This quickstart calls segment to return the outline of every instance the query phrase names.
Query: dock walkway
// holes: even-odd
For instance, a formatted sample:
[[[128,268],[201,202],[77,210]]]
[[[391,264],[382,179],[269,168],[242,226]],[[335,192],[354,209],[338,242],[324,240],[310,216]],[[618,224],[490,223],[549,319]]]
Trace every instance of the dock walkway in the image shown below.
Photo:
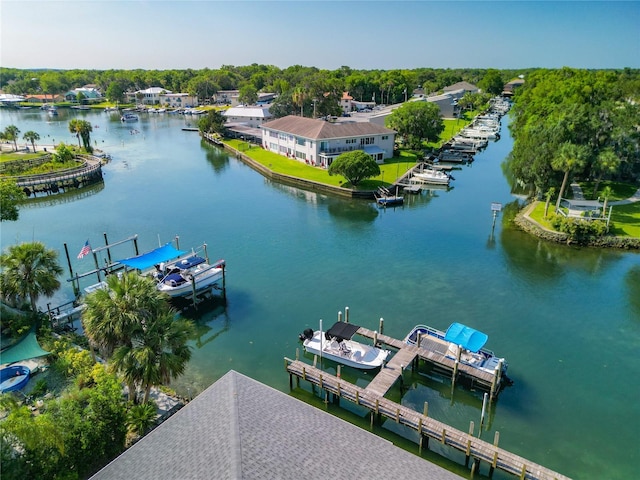
[[[496,384],[500,380],[490,373],[470,366],[460,362],[456,366],[456,360],[447,355],[445,351],[442,351],[442,346],[436,342],[432,342],[426,337],[422,342],[423,346],[419,347],[408,345],[402,341],[385,335],[379,334],[367,328],[360,327],[356,333],[364,337],[376,340],[378,344],[383,344],[395,348],[399,352],[394,355],[394,359],[401,354],[403,355],[399,361],[406,367],[412,363],[410,361],[405,363],[405,352],[413,352],[412,362],[417,357],[434,365],[439,369],[448,373],[455,379],[458,374],[467,377],[478,386],[483,388],[492,392],[493,397],[498,391]]]
[[[484,461],[490,465],[490,477],[496,468],[523,479],[536,480],[564,480],[569,478],[473,436],[473,432],[466,433],[445,424],[385,398],[379,393],[393,376],[393,383],[402,374],[401,363],[413,356],[418,355],[409,349],[403,348],[402,358],[395,363],[389,362],[365,389],[298,360],[285,359],[286,369],[290,376],[290,387],[293,388],[292,380],[295,375],[297,382],[303,379],[338,397],[343,398],[371,410],[371,424],[376,416],[383,416],[420,433],[420,449],[426,439],[427,448],[429,439],[433,439],[443,444],[465,453],[467,466],[470,458],[474,458],[474,462]],[[391,374],[386,373],[391,368]],[[382,375],[383,380],[377,380]]]

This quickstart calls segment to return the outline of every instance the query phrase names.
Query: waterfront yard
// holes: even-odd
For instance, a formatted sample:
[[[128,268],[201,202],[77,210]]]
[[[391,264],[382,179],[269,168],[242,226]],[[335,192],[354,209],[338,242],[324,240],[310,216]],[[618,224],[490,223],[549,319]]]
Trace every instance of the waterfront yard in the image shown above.
[[[640,238],[640,202],[622,205],[614,205],[611,217],[611,226],[610,233],[614,236]],[[540,200],[530,213],[530,217],[544,227],[550,230],[554,230],[547,218],[544,218],[545,202]],[[548,217],[553,213],[555,206],[552,202],[549,206]]]
[[[224,142],[274,172],[329,185],[349,188],[344,177],[337,175],[331,176],[326,169],[319,167],[314,167],[303,163],[268,151],[244,141],[228,139]],[[416,164],[417,156],[408,152],[400,152],[397,157],[386,160],[384,164],[380,165],[380,175],[361,182],[356,190],[374,190],[383,185],[387,186],[391,185],[407,171]]]

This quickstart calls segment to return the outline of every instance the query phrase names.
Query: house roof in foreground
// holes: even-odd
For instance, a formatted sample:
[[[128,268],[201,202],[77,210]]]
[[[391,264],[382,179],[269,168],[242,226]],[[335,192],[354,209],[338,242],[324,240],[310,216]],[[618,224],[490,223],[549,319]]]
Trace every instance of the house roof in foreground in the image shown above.
[[[263,124],[262,127],[269,129],[291,134],[301,137],[315,140],[356,137],[377,134],[395,134],[395,131],[377,124],[364,122],[338,123],[334,123],[321,120],[289,115]]]
[[[230,371],[175,414],[92,477],[93,480],[134,478],[138,480],[178,479],[281,480],[293,479],[324,480],[331,478],[409,478],[419,480],[461,480],[459,476],[395,446],[390,442],[334,416],[234,371]]]

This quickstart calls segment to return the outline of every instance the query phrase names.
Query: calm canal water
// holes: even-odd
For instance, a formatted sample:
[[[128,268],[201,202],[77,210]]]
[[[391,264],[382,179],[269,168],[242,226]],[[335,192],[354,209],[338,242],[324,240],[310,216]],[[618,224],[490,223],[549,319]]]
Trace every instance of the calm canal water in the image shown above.
[[[21,209],[19,222],[2,222],[2,249],[16,242],[38,240],[59,251],[65,265],[63,243],[68,243],[75,271],[92,269],[91,257],[78,261],[74,256],[88,238],[94,248],[104,244],[103,231],[112,242],[137,233],[142,251],[180,235],[181,248],[208,242],[210,257],[227,259],[227,304],[204,312],[199,319],[200,332],[188,370],[174,387],[185,395],[196,395],[232,368],[284,392],[290,391],[282,357],[295,357],[299,333],[306,327],[329,326],[348,305],[352,322],[374,329],[383,316],[386,334],[402,338],[414,324],[423,323],[443,329],[456,320],[489,333],[488,347],[507,358],[514,385],[501,392],[482,437],[492,442],[494,430],[500,432],[500,446],[571,477],[589,479],[626,479],[636,477],[638,465],[637,431],[640,426],[640,355],[640,308],[639,293],[640,254],[577,248],[546,243],[502,225],[502,213],[492,234],[491,202],[511,203],[516,200],[499,167],[513,145],[503,119],[502,140],[491,144],[472,164],[454,172],[454,188],[408,197],[405,207],[380,211],[372,203],[335,198],[273,183],[217,148],[201,143],[197,133],[180,130],[194,118],[168,115],[142,116],[138,123],[122,124],[118,116],[100,112],[63,111],[52,123],[41,110],[0,111],[0,129],[14,123],[22,132],[38,131],[42,143],[77,142],[67,129],[69,119],[79,115],[94,124],[92,139],[114,159],[104,167],[105,184],[85,191],[43,198]],[[452,396],[448,385],[408,372],[404,384],[411,386],[400,401],[421,411],[426,400],[432,417],[466,431],[471,420],[480,425],[481,397],[457,389]],[[346,404],[339,414],[358,424],[369,425],[363,411]],[[395,424],[387,422],[383,430],[397,444],[413,435],[402,431],[391,434]],[[65,281],[53,305],[72,299],[71,285]],[[370,376],[347,370],[343,376],[365,386]],[[113,252],[115,258],[133,254],[129,245]],[[454,470],[456,466],[427,452],[425,456]],[[304,392],[296,394],[334,412]],[[465,460],[449,453],[454,462]]]

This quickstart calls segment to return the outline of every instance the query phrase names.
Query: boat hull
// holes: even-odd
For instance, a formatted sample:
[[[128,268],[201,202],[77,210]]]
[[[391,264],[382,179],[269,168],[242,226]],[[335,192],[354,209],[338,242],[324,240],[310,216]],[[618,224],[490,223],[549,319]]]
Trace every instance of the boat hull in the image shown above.
[[[322,337],[325,332],[315,331],[313,337],[303,341],[306,352],[324,357],[353,368],[367,370],[381,367],[386,360],[390,352],[379,348],[359,343],[353,340],[343,340],[340,342],[333,340],[328,340]]]
[[[492,351],[482,348],[475,352],[471,352],[463,348],[460,354],[460,362],[480,370],[494,374],[501,362],[502,364],[502,374],[505,375],[508,367],[507,362],[502,358],[497,357]],[[420,341],[424,336],[442,345],[446,352],[446,356],[455,360],[457,358],[459,346],[454,343],[445,340],[445,332],[440,331],[431,327],[424,325],[416,325],[407,335],[404,340],[405,343],[416,346],[423,346]]]
[[[192,269],[179,274],[182,280],[177,281],[171,278],[166,279],[157,285],[158,290],[168,294],[172,298],[191,296],[194,292],[198,293],[211,288],[219,282],[223,277],[223,269],[218,267],[214,267],[206,263],[198,265]],[[195,288],[192,279],[195,281]]]

